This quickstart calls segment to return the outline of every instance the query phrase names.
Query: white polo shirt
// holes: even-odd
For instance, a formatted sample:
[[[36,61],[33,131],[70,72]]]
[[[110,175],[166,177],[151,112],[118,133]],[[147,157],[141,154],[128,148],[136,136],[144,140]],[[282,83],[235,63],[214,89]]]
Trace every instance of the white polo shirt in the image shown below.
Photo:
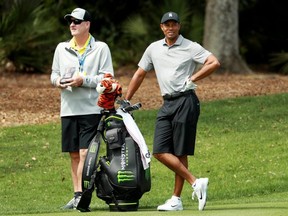
[[[176,43],[169,47],[167,43],[165,42],[165,38],[161,40],[152,43],[148,46],[143,55],[138,65],[139,67],[148,72],[148,71],[155,70],[161,93],[161,95],[170,94],[177,92],[180,92],[184,90],[185,82],[193,73],[196,67],[197,63],[203,64],[207,58],[211,53],[205,49],[199,44],[184,38],[181,34],[179,36]]]

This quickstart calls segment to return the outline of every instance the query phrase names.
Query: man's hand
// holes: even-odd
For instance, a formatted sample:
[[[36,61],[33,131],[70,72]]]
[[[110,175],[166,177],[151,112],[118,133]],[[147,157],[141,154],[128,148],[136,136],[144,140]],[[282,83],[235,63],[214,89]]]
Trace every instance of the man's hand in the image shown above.
[[[83,77],[78,75],[79,76],[75,76],[69,79],[66,79],[66,83],[63,85],[67,87],[69,86],[74,87],[78,87],[82,86],[83,82]]]
[[[185,82],[185,86],[184,91],[190,90],[193,89],[193,90],[197,88],[197,85],[193,82],[192,81],[189,77]]]
[[[62,89],[68,88],[67,87],[67,85],[62,83],[61,82],[61,77],[59,77],[56,81],[56,87]]]
[[[121,100],[120,103],[121,108],[125,108],[131,105],[130,101],[128,100]]]
[[[83,78],[80,76],[76,76],[71,78],[65,79],[65,83],[60,83],[61,79],[60,77],[57,79],[56,84],[57,87],[63,89],[67,88],[69,86],[74,87],[78,87],[82,86],[83,82]]]

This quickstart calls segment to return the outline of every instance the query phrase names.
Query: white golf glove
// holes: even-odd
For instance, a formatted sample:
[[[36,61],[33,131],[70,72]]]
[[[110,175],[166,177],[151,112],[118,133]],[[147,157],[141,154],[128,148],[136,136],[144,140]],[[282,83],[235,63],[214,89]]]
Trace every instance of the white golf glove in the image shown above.
[[[187,78],[186,82],[185,80],[185,86],[184,91],[191,90],[192,89],[193,90],[197,88],[197,85],[196,84],[192,82],[190,78]]]

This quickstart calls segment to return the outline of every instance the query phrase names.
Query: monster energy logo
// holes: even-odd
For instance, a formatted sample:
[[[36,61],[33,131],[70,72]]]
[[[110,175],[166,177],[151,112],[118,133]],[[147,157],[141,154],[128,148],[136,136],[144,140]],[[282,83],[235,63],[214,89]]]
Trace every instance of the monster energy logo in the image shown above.
[[[96,152],[96,145],[91,145],[89,151],[89,152],[94,153]]]
[[[132,171],[124,170],[120,170],[119,172],[118,170],[117,177],[118,183],[124,182],[133,181],[135,177]]]
[[[85,181],[84,179],[83,183],[84,187],[87,188],[88,188],[90,182],[89,181]]]

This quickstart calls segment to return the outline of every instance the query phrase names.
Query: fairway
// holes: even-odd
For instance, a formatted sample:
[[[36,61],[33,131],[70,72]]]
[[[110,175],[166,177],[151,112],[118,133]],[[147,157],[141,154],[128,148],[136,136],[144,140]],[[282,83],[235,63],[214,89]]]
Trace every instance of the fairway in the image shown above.
[[[287,115],[288,93],[268,96],[247,97],[202,103],[202,112],[200,118],[195,156],[189,160],[190,168],[195,175],[209,177],[208,201],[204,211],[198,211],[198,202],[191,200],[191,186],[185,183],[181,197],[185,211],[175,212],[159,212],[155,209],[172,195],[171,189],[173,185],[173,177],[168,169],[152,158],[151,167],[152,186],[150,191],[144,194],[140,200],[138,212],[110,212],[105,202],[96,197],[95,191],[91,203],[91,213],[80,213],[76,211],[63,211],[59,208],[70,199],[72,194],[68,155],[61,153],[60,144],[60,125],[54,123],[0,128],[0,215],[64,216],[77,215],[95,215],[99,216],[112,215],[123,215],[156,216],[161,215],[242,216],[288,216],[288,195],[287,150],[288,142],[287,138],[288,120]],[[135,118],[150,150],[152,149],[154,122],[157,110],[135,112]],[[104,144],[100,150],[100,156],[105,150]]]
[[[288,201],[285,202],[276,202],[243,204],[231,204],[221,205],[215,204],[207,207],[205,211],[201,211],[193,210],[187,208],[182,211],[172,212],[161,212],[151,209],[145,209],[147,210],[140,209],[136,212],[118,212],[102,211],[98,211],[94,208],[93,212],[87,213],[81,213],[74,211],[65,212],[61,213],[33,214],[35,216],[58,216],[91,215],[103,216],[118,215],[129,215],[146,216],[150,215],[157,216],[167,215],[171,216],[178,215],[192,215],[199,216],[197,215],[210,216],[288,216]],[[19,216],[24,216],[28,214],[19,215]]]

